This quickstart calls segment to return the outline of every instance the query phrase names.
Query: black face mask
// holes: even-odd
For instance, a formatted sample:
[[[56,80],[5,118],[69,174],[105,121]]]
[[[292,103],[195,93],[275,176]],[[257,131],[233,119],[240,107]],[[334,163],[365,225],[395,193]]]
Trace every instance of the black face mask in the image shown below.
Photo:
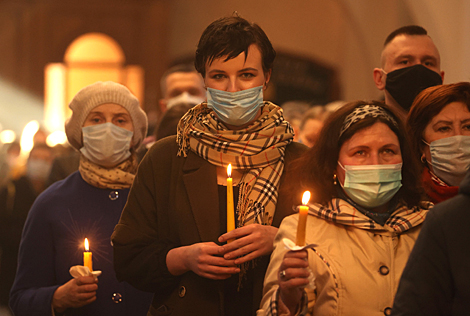
[[[423,90],[429,87],[442,84],[442,79],[440,75],[434,71],[420,64],[409,67],[395,70],[387,74],[386,83],[385,88],[401,107],[408,112],[416,96]]]

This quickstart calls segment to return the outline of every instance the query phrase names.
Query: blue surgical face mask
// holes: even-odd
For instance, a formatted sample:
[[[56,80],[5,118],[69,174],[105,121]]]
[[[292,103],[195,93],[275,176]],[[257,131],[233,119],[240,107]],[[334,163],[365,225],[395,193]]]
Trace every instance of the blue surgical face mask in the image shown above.
[[[387,204],[398,191],[402,185],[402,176],[401,172],[402,168],[402,163],[397,164],[375,165],[349,165],[343,166],[338,162],[341,168],[345,169],[345,177],[343,189],[348,196],[356,203],[367,208],[372,208]]]
[[[110,168],[115,166],[127,159],[131,155],[130,148],[133,132],[117,126],[112,123],[106,123],[102,124],[82,127],[83,142],[83,146],[80,150],[83,155],[94,163],[107,168]]]
[[[213,109],[219,119],[225,123],[234,126],[240,126],[249,123],[254,120],[260,108],[263,104],[263,86],[257,87],[235,92],[230,92],[208,88],[207,89],[207,99],[208,107]]]
[[[450,186],[459,186],[468,171],[470,164],[470,136],[458,135],[441,139],[434,141],[429,144],[424,141],[430,148],[431,158],[432,162],[427,161],[432,167],[434,174]]]

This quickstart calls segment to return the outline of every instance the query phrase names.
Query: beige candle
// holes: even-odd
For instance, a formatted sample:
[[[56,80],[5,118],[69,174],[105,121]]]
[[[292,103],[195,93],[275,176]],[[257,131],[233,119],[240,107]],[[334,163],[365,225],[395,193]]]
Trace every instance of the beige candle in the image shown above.
[[[92,263],[92,253],[93,252],[89,251],[89,243],[87,238],[85,238],[84,245],[85,251],[83,254],[83,265],[89,268],[90,272],[94,271],[93,270]]]
[[[305,206],[308,204],[310,197],[310,193],[309,191],[305,191],[303,195],[302,200],[303,205],[299,207],[299,216],[297,232],[296,241],[296,245],[299,246],[304,246],[305,244],[306,226],[308,215],[308,206]]]

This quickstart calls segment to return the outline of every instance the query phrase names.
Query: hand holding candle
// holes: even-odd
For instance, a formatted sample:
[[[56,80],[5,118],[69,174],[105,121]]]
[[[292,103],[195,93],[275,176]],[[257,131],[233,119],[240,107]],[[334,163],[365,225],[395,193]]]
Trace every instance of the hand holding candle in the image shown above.
[[[85,251],[83,254],[83,265],[89,268],[90,272],[94,271],[93,270],[92,263],[92,253],[93,252],[89,251],[89,243],[87,238],[85,238],[84,245]]]
[[[235,229],[235,220],[234,209],[233,188],[233,183],[231,175],[232,167],[230,163],[227,168],[227,176],[228,174],[227,183],[227,232],[229,232]]]
[[[303,205],[299,207],[299,216],[297,232],[296,241],[296,245],[299,246],[304,246],[305,242],[306,229],[306,225],[308,213],[308,206],[306,206],[308,203],[310,199],[310,193],[309,191],[305,191],[303,195],[302,200]]]

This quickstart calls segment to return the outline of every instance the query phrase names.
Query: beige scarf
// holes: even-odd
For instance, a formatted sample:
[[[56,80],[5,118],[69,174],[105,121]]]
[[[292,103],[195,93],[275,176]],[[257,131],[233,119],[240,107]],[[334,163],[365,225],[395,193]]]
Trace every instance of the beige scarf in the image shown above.
[[[83,155],[80,156],[79,171],[83,179],[89,184],[98,188],[117,189],[123,189],[128,188],[132,185],[137,167],[135,155],[132,155],[122,163],[110,169],[102,167],[92,162]]]
[[[233,168],[245,173],[240,183],[240,196],[237,210],[239,226],[245,226],[254,223],[268,225],[272,223],[277,200],[280,178],[283,172],[285,147],[293,140],[293,131],[289,123],[283,119],[283,109],[270,102],[264,102],[261,115],[258,119],[245,129],[237,130],[229,130],[216,117],[212,109],[208,108],[206,103],[199,104],[188,111],[178,124],[177,142],[179,146],[178,156],[185,155],[190,150],[214,165],[225,168],[231,163]]]

